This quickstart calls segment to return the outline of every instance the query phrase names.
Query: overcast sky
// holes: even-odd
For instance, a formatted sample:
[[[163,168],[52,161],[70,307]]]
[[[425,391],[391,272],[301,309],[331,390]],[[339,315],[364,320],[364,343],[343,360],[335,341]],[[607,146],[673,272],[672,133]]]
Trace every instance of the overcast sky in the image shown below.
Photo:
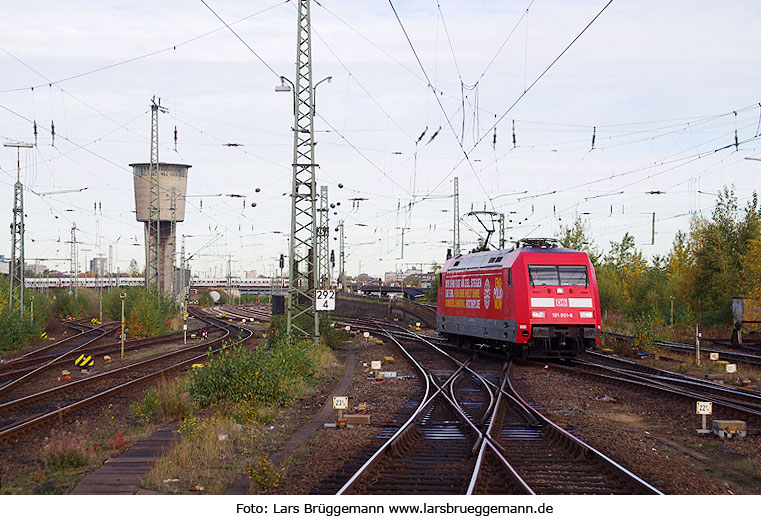
[[[453,235],[453,176],[459,176],[461,213],[488,210],[507,215],[507,237],[555,236],[579,214],[600,250],[629,232],[646,255],[666,254],[677,230],[688,230],[690,213],[709,214],[721,186],[734,185],[741,204],[749,199],[761,174],[761,162],[744,159],[759,156],[761,4],[753,1],[613,1],[542,77],[535,82],[607,4],[607,0],[402,1],[386,2],[324,0],[312,5],[314,81],[333,76],[317,88],[317,185],[327,185],[332,203],[331,231],[341,219],[346,223],[347,273],[384,271],[443,262]],[[150,161],[150,99],[156,94],[169,112],[160,116],[160,161],[190,163],[186,219],[177,230],[187,235],[188,253],[195,253],[215,231],[225,236],[195,257],[194,272],[224,275],[223,264],[231,254],[235,273],[250,269],[266,274],[288,247],[292,148],[292,97],[274,90],[281,76],[295,78],[296,7],[292,1],[206,2],[251,47],[251,51],[199,0],[178,2],[49,1],[3,2],[0,31],[0,134],[4,141],[34,141],[33,122],[38,124],[37,148],[22,152],[22,180],[25,186],[26,258],[68,258],[71,226],[76,222],[82,262],[114,246],[116,265],[124,271],[133,257],[144,266],[143,231],[135,216],[131,163]],[[0,201],[10,224],[17,149],[0,149]],[[462,249],[470,250],[484,231],[473,216],[463,216]],[[2,229],[0,254],[10,254],[10,233]],[[655,245],[651,245],[651,213],[656,212]],[[51,266],[68,270],[68,261],[49,261]],[[44,194],[87,187],[79,192]]]

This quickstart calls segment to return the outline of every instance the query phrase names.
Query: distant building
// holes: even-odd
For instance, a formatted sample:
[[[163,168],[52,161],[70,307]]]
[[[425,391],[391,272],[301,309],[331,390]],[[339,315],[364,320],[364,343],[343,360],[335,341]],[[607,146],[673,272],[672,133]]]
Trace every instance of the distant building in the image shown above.
[[[93,273],[96,276],[103,276],[107,275],[108,267],[108,259],[105,257],[98,257],[91,259],[89,271]]]
[[[433,273],[426,273],[413,266],[413,267],[403,272],[387,272],[384,274],[385,284],[392,286],[418,286],[425,289],[430,288],[430,284],[433,279]]]
[[[245,274],[245,278],[257,278],[258,276],[257,272],[256,270],[252,270],[250,271],[246,271]]]
[[[45,275],[49,271],[47,266],[39,263],[32,263],[34,264],[27,263],[25,267],[26,272],[32,275],[36,275],[40,276]]]

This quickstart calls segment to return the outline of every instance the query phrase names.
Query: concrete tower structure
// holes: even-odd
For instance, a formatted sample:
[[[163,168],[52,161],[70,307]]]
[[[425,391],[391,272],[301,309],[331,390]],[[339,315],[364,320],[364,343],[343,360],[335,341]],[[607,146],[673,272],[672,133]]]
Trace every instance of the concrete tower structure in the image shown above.
[[[174,277],[176,257],[176,222],[184,222],[188,170],[191,166],[186,164],[166,163],[159,163],[158,176],[159,198],[158,212],[159,226],[159,268],[160,284],[163,291],[176,294]],[[144,223],[146,260],[146,270],[149,265],[149,250],[150,236],[149,232],[150,212],[150,186],[151,180],[150,163],[134,163],[129,166],[133,168],[133,174],[137,220]]]

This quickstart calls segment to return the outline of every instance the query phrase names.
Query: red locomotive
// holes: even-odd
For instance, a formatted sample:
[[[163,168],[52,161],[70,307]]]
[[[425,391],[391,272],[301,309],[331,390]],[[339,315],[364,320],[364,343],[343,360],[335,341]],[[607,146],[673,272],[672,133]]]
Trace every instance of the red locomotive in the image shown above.
[[[525,358],[573,357],[586,347],[599,343],[601,334],[601,319],[597,283],[594,269],[586,253],[561,247],[555,239],[521,239],[514,249],[476,252],[448,259],[440,274],[437,304],[437,328],[440,334],[461,345],[481,343],[502,349]]]

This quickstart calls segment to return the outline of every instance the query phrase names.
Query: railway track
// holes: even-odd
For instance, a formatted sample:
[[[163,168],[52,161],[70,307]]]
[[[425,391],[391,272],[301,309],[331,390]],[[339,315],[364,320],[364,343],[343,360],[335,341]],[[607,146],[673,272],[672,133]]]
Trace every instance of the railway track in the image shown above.
[[[717,353],[720,360],[729,361],[757,366],[761,366],[761,350],[757,347],[745,347],[746,352],[741,352],[730,350],[700,346],[703,354]],[[672,350],[685,353],[694,353],[696,345],[666,341],[655,341],[656,345]],[[604,333],[618,340],[633,340],[633,335],[616,332],[606,331]]]
[[[499,389],[497,408],[487,430],[487,438],[492,442],[482,445],[479,459],[489,461],[487,456],[502,455],[519,476],[533,494],[661,494],[658,490],[628,470],[550,421],[525,401],[514,388],[509,380],[509,367],[503,384]],[[495,471],[487,467],[479,472],[472,485],[472,493],[490,494],[503,492],[503,481],[495,477]]]
[[[503,372],[504,361],[472,354],[460,361],[420,335],[408,333],[411,342],[404,345],[389,331],[400,332],[399,327],[383,324],[387,337],[396,343],[418,369],[423,389],[418,406],[404,424],[390,436],[338,490],[337,494],[385,494],[389,493],[458,494],[486,493],[533,494],[591,493],[596,494],[659,494],[658,490],[545,418],[522,400],[509,383],[509,372]]]
[[[711,401],[714,405],[714,419],[743,419],[752,427],[761,429],[761,393],[743,388],[733,387],[718,383],[664,370],[638,364],[625,360],[587,352],[585,356],[577,360],[575,365],[555,365],[554,367],[612,382],[635,386],[642,390],[654,391],[660,394],[667,394],[675,398],[692,402],[699,401]]]
[[[0,400],[5,399],[12,389],[48,367],[67,358],[71,358],[85,350],[95,342],[103,338],[116,330],[117,325],[109,324],[85,330],[79,334],[42,347],[9,361],[0,363]]]
[[[216,339],[158,356],[70,383],[0,404],[0,442],[9,441],[25,431],[56,421],[62,420],[64,415],[98,403],[105,402],[107,398],[127,389],[169,373],[173,371],[207,359],[208,353],[223,350],[250,338],[254,334],[251,330],[220,322],[198,313],[196,316],[224,330],[223,334]],[[223,340],[233,335],[235,340],[227,343]]]
[[[121,350],[121,342],[98,346],[91,346],[92,342],[83,346],[75,348],[69,351],[65,350],[56,355],[25,359],[21,359],[12,363],[3,364],[0,370],[0,401],[6,400],[11,387],[22,381],[30,381],[31,375],[40,375],[44,370],[63,367],[71,368],[75,357],[82,353],[90,355],[96,360],[101,359],[105,356],[119,354]],[[125,340],[124,347],[125,352],[157,345],[181,341],[184,336],[176,333],[149,338]],[[202,328],[212,332],[214,327],[206,326]]]

